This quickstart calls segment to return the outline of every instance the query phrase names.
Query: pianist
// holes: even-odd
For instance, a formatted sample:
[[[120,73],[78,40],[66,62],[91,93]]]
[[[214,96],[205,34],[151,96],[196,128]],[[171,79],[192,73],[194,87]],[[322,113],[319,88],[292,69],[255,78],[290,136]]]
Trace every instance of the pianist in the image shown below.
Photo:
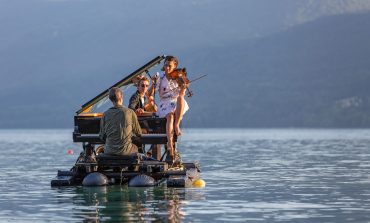
[[[100,127],[100,131],[99,136],[105,143],[104,153],[107,154],[123,155],[127,155],[138,152],[137,146],[133,144],[131,139],[134,133],[137,136],[141,136],[142,132],[136,115],[132,110],[128,108],[123,106],[123,92],[118,88],[114,87],[109,90],[109,98],[113,104],[113,106],[105,112],[101,120]]]

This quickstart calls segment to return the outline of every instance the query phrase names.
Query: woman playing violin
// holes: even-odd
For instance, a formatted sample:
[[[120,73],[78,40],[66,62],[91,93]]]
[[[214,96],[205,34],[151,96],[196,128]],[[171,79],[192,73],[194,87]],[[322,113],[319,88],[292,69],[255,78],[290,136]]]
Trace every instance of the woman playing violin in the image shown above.
[[[158,105],[158,109],[157,114],[160,117],[166,117],[166,121],[167,145],[168,155],[173,159],[174,155],[173,140],[173,135],[174,131],[177,136],[181,135],[180,123],[182,119],[183,115],[189,108],[187,103],[184,98],[187,86],[187,84],[179,84],[177,80],[170,74],[176,70],[178,64],[178,60],[172,56],[167,56],[164,65],[163,70],[164,72],[155,77],[158,78],[157,85],[157,89],[159,93],[159,97],[160,101]]]

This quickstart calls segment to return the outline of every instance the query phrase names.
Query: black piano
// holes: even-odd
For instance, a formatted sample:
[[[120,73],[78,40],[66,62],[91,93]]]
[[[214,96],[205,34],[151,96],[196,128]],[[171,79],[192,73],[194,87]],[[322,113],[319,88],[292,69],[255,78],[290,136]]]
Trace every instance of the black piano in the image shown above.
[[[112,105],[108,98],[108,93],[110,88],[115,87],[121,88],[124,94],[124,106],[129,101],[128,98],[136,91],[136,87],[133,84],[133,79],[142,74],[148,75],[150,79],[151,76],[149,71],[151,70],[163,60],[166,56],[158,56],[149,62],[104,91],[97,96],[86,103],[77,111],[74,120],[73,142],[81,142],[85,144],[94,145],[104,144],[104,142],[99,138],[100,120],[104,111],[108,109]],[[153,150],[153,154],[157,159],[161,158],[160,144],[167,144],[166,129],[166,118],[159,118],[153,113],[147,113],[142,116],[138,116],[138,120],[142,129],[144,134],[139,138],[133,139],[133,142],[142,150],[139,152],[145,152],[145,145],[150,145],[151,150]]]

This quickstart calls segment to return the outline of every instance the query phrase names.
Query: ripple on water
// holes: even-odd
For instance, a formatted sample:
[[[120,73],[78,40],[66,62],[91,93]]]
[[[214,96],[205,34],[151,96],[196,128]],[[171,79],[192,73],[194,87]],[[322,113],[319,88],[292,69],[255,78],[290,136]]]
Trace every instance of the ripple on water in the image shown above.
[[[0,162],[0,221],[26,221],[49,222],[50,220],[63,222],[100,221],[169,221],[202,222],[215,221],[225,222],[236,221],[256,221],[267,222],[276,221],[299,222],[362,222],[370,220],[370,152],[370,130],[335,130],[223,129],[187,129],[180,140],[179,147],[184,160],[198,160],[202,168],[202,178],[208,183],[204,189],[177,189],[164,187],[152,188],[129,188],[125,186],[114,186],[94,188],[75,187],[51,188],[50,181],[59,169],[67,170],[72,167],[81,149],[80,145],[71,143],[71,130],[0,130],[0,143],[7,149],[7,157]],[[65,152],[71,147],[75,152],[73,156]]]

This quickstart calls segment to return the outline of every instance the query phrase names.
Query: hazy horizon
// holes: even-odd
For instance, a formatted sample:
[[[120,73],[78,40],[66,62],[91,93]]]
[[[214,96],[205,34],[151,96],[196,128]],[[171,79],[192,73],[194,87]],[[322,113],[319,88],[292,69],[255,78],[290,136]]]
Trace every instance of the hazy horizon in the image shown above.
[[[269,0],[232,0],[175,1],[163,0],[153,2],[80,0],[37,0],[21,1],[1,0],[0,6],[0,101],[4,107],[0,111],[0,128],[73,128],[73,116],[80,106],[157,55],[168,54],[176,55],[180,61],[180,66],[186,66],[191,79],[203,74],[209,74],[206,78],[192,85],[195,96],[188,100],[191,108],[184,118],[184,127],[240,127],[245,128],[266,127],[327,128],[370,127],[370,117],[365,113],[370,106],[370,92],[365,86],[370,76],[370,68],[365,60],[370,54],[368,41],[370,33],[367,29],[370,7],[370,0],[308,0],[304,1],[286,0],[277,1]]]

